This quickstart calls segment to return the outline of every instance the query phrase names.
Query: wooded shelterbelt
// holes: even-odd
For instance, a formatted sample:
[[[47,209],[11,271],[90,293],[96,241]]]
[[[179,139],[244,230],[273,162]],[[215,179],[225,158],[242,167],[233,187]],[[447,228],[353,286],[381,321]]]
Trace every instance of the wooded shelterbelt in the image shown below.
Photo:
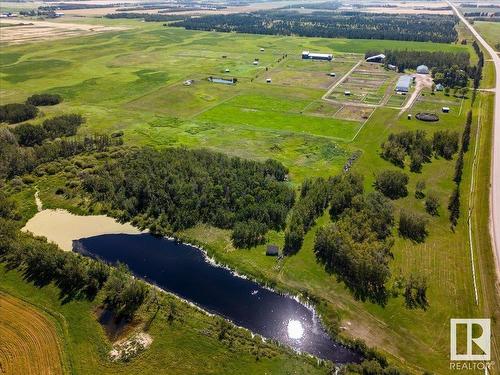
[[[194,226],[199,223],[205,223],[221,228],[234,228],[233,243],[244,248],[265,241],[264,234],[270,229],[283,230],[287,214],[294,202],[294,191],[285,181],[287,169],[273,159],[262,163],[227,156],[206,150],[189,150],[181,148],[172,148],[159,151],[145,148],[127,153],[122,159],[105,165],[84,178],[83,185],[96,201],[108,205],[111,210],[116,210],[122,220],[131,220],[140,216],[143,220],[141,224],[158,233],[169,233]]]
[[[213,15],[185,19],[171,25],[196,30],[248,33],[254,34],[289,35],[313,37],[361,39],[385,39],[415,41],[427,41],[443,43],[451,43],[457,39],[457,33],[455,29],[457,18],[453,16],[433,15],[417,15],[373,14],[358,12],[341,12],[337,13],[316,11],[311,13],[305,14],[293,11],[275,10],[277,11],[256,12],[247,14]]]

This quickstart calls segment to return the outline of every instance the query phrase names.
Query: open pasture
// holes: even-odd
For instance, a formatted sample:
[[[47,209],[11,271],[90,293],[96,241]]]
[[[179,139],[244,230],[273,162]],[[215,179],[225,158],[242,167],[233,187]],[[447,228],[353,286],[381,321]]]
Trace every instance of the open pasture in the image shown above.
[[[460,122],[464,115],[464,112],[467,112],[467,105],[469,100],[455,97],[451,95],[447,96],[440,92],[431,95],[430,90],[423,90],[408,112],[414,115],[420,112],[436,113],[439,117],[439,121],[432,123],[423,122],[416,119],[412,120],[421,122],[423,127],[426,125],[433,129],[440,128],[444,125],[455,125]],[[443,107],[447,107],[450,109],[449,113],[444,113],[442,110]]]
[[[330,61],[303,60],[299,55],[288,57],[278,66],[265,75],[272,79],[273,84],[289,87],[301,87],[325,90],[329,88],[344,76],[359,60],[359,56],[345,55],[335,56],[335,60]],[[336,76],[331,76],[332,72]]]
[[[158,147],[173,146],[206,147],[238,156],[255,159],[274,157],[290,168],[292,181],[299,184],[303,177],[331,174],[340,171],[349,154],[345,142],[350,141],[365,119],[364,108],[354,113],[351,107],[338,111],[343,106],[321,100],[327,89],[350,70],[360,60],[367,49],[390,48],[463,50],[471,47],[425,43],[390,41],[307,38],[203,32],[164,27],[161,23],[146,23],[135,20],[71,19],[71,23],[85,24],[89,27],[108,27],[125,28],[118,33],[105,33],[38,43],[35,48],[30,44],[6,47],[0,56],[2,103],[23,101],[32,93],[49,92],[61,94],[65,101],[58,106],[45,108],[37,122],[46,117],[72,111],[80,113],[88,119],[80,132],[95,132],[124,131],[126,141]],[[352,77],[358,81],[364,76],[375,98],[366,95],[365,103],[375,103],[383,94],[382,81],[386,75],[398,75],[373,64],[363,64]],[[302,50],[334,53],[333,62],[301,60]],[[238,78],[237,85],[226,85],[207,82],[209,76]],[[65,19],[53,23],[59,25],[69,21]],[[190,86],[183,84],[187,80],[194,80]],[[365,69],[371,69],[369,74],[363,74]],[[273,83],[266,83],[266,78],[271,78]]]

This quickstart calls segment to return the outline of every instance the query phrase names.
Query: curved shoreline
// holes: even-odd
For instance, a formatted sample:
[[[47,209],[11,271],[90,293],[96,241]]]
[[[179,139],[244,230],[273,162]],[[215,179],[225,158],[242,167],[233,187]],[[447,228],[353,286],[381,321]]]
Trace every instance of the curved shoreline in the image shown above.
[[[72,251],[73,245],[73,240],[83,238],[107,234],[137,234],[146,233],[149,231],[142,231],[128,223],[123,224],[112,218],[104,215],[82,216],[73,214],[66,210],[62,209],[45,209],[36,213],[25,225],[21,230],[25,232],[31,232],[33,235],[46,237],[48,241],[57,244],[63,251]]]

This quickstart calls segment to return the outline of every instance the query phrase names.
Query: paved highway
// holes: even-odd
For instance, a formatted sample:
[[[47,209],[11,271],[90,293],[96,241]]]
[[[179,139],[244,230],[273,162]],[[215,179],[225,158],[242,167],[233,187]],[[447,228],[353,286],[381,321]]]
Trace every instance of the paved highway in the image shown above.
[[[491,56],[493,62],[495,66],[496,74],[496,85],[494,90],[495,94],[494,117],[493,139],[492,152],[491,195],[490,216],[490,227],[492,239],[492,244],[494,252],[496,265],[497,276],[500,281],[500,58],[493,48],[487,44],[485,40],[480,35],[451,2],[446,0],[460,19],[467,27],[475,37],[483,46]]]

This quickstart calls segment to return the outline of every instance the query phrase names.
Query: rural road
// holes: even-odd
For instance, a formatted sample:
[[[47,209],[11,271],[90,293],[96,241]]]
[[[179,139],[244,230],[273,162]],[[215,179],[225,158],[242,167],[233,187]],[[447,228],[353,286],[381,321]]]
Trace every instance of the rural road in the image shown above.
[[[491,214],[490,227],[492,239],[492,243],[495,259],[497,276],[500,281],[500,58],[493,48],[487,44],[481,36],[450,1],[446,0],[460,19],[466,26],[478,41],[487,51],[491,56],[495,66],[496,76],[496,82],[494,91],[495,95],[494,114],[492,157],[491,192],[491,204],[490,208]]]

